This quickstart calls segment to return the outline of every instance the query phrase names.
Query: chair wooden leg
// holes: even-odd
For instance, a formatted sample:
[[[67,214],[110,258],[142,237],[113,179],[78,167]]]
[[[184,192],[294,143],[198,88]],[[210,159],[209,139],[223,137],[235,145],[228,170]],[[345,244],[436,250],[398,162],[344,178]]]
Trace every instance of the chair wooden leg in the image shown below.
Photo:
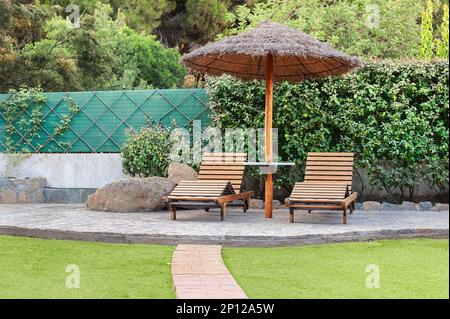
[[[221,215],[221,221],[224,221],[225,220],[226,210],[226,203],[222,203],[221,205],[220,203]]]
[[[246,213],[250,205],[250,198],[244,198],[243,203],[242,207],[243,206],[244,213]]]
[[[308,213],[311,214],[311,210],[308,210]]]
[[[172,205],[169,204],[170,215],[170,219],[172,220],[176,220],[176,207]]]
[[[347,208],[346,205],[343,209],[343,224],[347,224]]]
[[[289,212],[290,210],[290,223],[294,223],[294,208],[290,207]]]
[[[349,205],[350,211],[350,216],[353,212],[353,205],[351,204]]]
[[[209,212],[210,208],[205,208],[205,212]]]

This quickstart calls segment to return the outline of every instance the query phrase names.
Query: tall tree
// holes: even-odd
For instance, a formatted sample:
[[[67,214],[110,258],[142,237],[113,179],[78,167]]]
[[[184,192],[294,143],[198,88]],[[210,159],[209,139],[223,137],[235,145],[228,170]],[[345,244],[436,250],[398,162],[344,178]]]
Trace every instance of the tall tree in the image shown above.
[[[24,84],[31,86],[41,86],[44,90],[51,91],[147,88],[151,87],[160,88],[168,88],[181,85],[186,70],[178,63],[179,55],[176,49],[166,49],[160,43],[156,41],[155,36],[138,33],[126,25],[124,14],[120,13],[116,20],[111,17],[111,6],[99,4],[92,13],[85,12],[81,16],[79,28],[75,28],[70,25],[60,16],[53,17],[45,24],[45,36],[42,40],[28,44],[19,52],[15,60],[15,72],[2,73],[6,78],[1,87],[2,91]],[[0,69],[4,68],[6,64],[0,64]]]
[[[233,13],[228,15],[230,26],[221,36],[238,33],[254,26],[266,19],[271,19],[277,22],[283,23],[312,35],[321,40],[326,41],[335,47],[350,54],[369,57],[392,58],[409,57],[418,56],[420,37],[420,27],[418,23],[421,11],[421,3],[416,0],[361,0],[335,1],[313,0],[268,0],[264,2],[256,3],[252,8],[247,5],[239,6]]]

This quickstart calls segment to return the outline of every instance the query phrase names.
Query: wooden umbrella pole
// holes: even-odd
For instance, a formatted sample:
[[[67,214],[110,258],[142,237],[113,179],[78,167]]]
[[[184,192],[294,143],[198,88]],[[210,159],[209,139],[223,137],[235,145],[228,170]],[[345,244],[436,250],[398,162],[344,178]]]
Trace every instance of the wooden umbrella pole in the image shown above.
[[[265,158],[266,162],[273,162],[272,145],[272,128],[273,106],[273,58],[272,54],[268,54],[266,58],[266,85],[265,108]],[[265,218],[272,218],[273,190],[273,182],[271,168],[269,165],[265,181]]]

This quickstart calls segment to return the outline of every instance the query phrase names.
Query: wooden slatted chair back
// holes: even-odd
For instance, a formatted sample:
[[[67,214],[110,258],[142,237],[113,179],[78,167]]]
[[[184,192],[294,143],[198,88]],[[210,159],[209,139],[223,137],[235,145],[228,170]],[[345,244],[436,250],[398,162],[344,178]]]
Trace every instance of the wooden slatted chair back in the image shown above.
[[[203,156],[198,179],[201,180],[229,181],[233,187],[234,191],[238,194],[242,189],[242,182],[244,170],[245,169],[244,165],[247,155],[246,153],[204,153]]]
[[[334,185],[341,185],[348,186],[351,191],[352,180],[354,153],[334,152],[309,152],[307,159],[305,177],[304,181],[308,183]]]

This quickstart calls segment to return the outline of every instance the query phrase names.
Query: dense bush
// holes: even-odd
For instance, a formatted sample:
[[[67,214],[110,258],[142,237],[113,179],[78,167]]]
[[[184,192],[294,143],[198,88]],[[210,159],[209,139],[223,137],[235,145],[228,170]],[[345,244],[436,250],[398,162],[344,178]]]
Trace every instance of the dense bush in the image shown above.
[[[399,63],[369,63],[362,69],[344,77],[302,82],[295,85],[284,82],[274,86],[274,125],[279,131],[279,152],[281,159],[297,162],[295,169],[279,169],[276,180],[279,187],[289,185],[302,178],[304,162],[308,151],[352,151],[356,153],[356,167],[367,169],[371,184],[377,188],[386,190],[391,196],[391,200],[413,199],[419,184],[427,183],[439,193],[448,193],[449,95],[449,70],[447,61],[429,62],[409,62]],[[247,127],[259,128],[264,126],[264,84],[255,81],[242,82],[230,77],[209,80],[209,92],[213,123],[220,128]]]
[[[112,89],[161,88],[168,88],[177,87],[182,85],[186,70],[179,62],[180,55],[177,49],[167,49],[157,40],[156,36],[139,33],[128,27],[123,13],[119,12],[114,20],[111,16],[112,9],[109,5],[97,3],[94,8],[81,14],[79,28],[71,27],[66,21],[65,17],[55,16],[46,20],[42,27],[43,31],[41,39],[37,39],[16,50],[6,51],[1,47],[1,43],[3,39],[0,20],[0,76],[0,92],[7,92],[9,88],[16,88],[23,84],[35,87],[40,87],[45,91],[74,91]],[[17,27],[21,30],[22,26]]]
[[[170,131],[161,125],[150,125],[152,126],[142,128],[140,131],[136,132],[131,131],[127,140],[123,146],[121,153],[122,157],[122,165],[124,173],[134,176],[144,177],[155,176],[159,176],[166,177],[169,163],[169,154],[171,149],[170,136]]]

